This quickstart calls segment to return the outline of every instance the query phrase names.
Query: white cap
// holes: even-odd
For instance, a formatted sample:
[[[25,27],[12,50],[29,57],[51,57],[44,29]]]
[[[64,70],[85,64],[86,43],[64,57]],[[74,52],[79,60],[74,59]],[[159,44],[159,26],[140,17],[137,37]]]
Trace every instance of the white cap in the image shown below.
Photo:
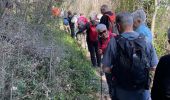
[[[102,24],[98,24],[96,28],[98,32],[101,32],[107,30],[106,25]]]

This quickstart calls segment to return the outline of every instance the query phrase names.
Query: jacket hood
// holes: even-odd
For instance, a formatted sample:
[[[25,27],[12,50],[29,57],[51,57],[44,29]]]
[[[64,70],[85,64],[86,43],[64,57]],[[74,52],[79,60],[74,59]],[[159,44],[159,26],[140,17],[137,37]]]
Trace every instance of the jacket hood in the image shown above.
[[[135,32],[124,32],[126,33],[122,33],[121,36],[128,39],[129,40],[133,40],[138,38],[139,37],[139,33]]]

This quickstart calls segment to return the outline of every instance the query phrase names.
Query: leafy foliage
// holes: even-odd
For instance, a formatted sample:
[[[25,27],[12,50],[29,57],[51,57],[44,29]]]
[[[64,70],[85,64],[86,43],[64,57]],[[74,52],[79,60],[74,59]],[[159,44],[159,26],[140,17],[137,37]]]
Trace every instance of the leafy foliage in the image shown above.
[[[98,91],[97,90],[97,79],[95,75],[94,70],[91,66],[89,62],[85,57],[85,52],[82,52],[83,50],[77,46],[75,41],[70,38],[70,36],[59,30],[58,26],[60,25],[59,18],[52,18],[50,12],[51,0],[44,0],[33,2],[25,0],[27,1],[22,1],[15,2],[18,7],[14,8],[6,9],[1,19],[3,23],[0,23],[0,47],[1,51],[0,54],[2,58],[0,58],[0,75],[0,99],[5,100],[15,99],[34,100],[46,100],[50,99],[55,100],[66,99],[73,100],[82,96],[86,98],[90,98],[94,99],[95,97],[88,94]],[[43,7],[39,5],[44,5]]]
[[[155,40],[154,44],[158,55],[160,58],[163,54],[164,55],[167,53],[165,47],[166,49],[167,41],[167,36],[166,32],[164,33],[159,33],[156,39]],[[161,42],[160,43],[160,41],[161,41]]]

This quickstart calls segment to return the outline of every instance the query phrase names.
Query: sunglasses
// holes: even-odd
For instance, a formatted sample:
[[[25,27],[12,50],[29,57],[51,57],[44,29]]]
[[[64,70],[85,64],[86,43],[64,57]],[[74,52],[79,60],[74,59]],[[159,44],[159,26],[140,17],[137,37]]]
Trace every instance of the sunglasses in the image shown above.
[[[101,32],[99,32],[99,36],[101,36],[108,31],[105,30]]]

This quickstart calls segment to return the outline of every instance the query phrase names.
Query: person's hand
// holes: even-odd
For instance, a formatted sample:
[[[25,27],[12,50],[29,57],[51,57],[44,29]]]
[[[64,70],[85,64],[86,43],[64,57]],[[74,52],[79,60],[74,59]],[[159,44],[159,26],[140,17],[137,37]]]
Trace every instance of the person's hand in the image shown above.
[[[103,71],[106,73],[111,73],[111,68],[110,67],[102,66]]]
[[[101,56],[102,54],[102,49],[99,49],[98,52]]]

